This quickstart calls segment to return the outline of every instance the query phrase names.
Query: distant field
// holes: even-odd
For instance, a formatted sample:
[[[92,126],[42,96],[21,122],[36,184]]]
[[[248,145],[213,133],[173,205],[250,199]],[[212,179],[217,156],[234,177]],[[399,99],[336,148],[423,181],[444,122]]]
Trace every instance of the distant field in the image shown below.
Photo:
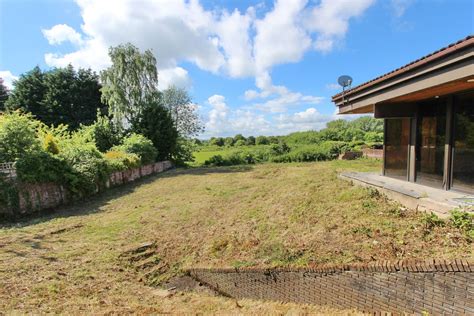
[[[446,258],[473,256],[473,248],[466,235],[446,222],[442,225],[436,220],[423,214],[401,208],[373,191],[354,186],[337,178],[338,171],[347,170],[375,171],[380,169],[380,161],[359,160],[310,163],[268,164],[235,167],[178,169],[109,191],[101,195],[62,209],[54,214],[18,224],[0,228],[0,310],[8,314],[38,313],[101,314],[217,313],[224,314],[315,313],[338,314],[335,310],[313,306],[243,301],[194,293],[177,294],[171,297],[162,297],[156,289],[143,284],[163,281],[190,267],[295,266],[309,266],[321,263],[344,263],[429,257]],[[152,263],[160,268],[160,274],[153,280],[131,269],[119,257],[125,250],[146,242],[154,242],[158,245]]]

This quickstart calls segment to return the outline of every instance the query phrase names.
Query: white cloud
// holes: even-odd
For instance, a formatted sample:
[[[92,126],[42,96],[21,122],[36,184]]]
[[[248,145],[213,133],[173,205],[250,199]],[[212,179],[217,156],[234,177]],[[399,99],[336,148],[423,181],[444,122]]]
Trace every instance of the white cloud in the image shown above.
[[[315,108],[311,107],[302,112],[298,112],[291,115],[281,114],[276,117],[276,128],[285,134],[297,131],[315,130],[319,130],[325,127],[327,122],[336,119],[335,115],[325,115],[318,112]]]
[[[189,76],[188,71],[183,68],[179,67],[173,67],[175,68],[161,69],[159,72],[159,90],[163,90],[167,88],[172,85],[176,86],[180,88],[189,88],[191,85],[191,81]]]
[[[336,41],[344,37],[348,30],[350,19],[357,17],[363,14],[367,8],[371,6],[375,0],[322,0],[317,6],[312,9],[306,19],[306,26],[309,31],[316,33],[316,39],[314,43],[314,48],[319,51],[324,52],[328,52],[332,50]]]
[[[340,90],[342,89],[340,85],[336,83],[330,83],[325,85],[326,89],[331,90]]]
[[[302,13],[308,0],[292,0],[286,1],[278,0],[275,4],[273,10],[267,13],[263,19],[255,22],[256,28],[255,45],[254,50],[256,66],[259,72],[265,71],[275,65],[283,63],[294,62],[301,60],[305,51],[309,49],[311,45],[311,38],[300,23]]]
[[[238,133],[241,133],[248,136],[253,135],[269,134],[272,133],[272,128],[271,124],[263,115],[255,113],[254,111],[238,109],[237,110],[233,110],[226,104],[225,97],[221,95],[214,95],[208,98],[208,102],[212,109],[208,113],[207,122],[206,120],[204,137],[219,136],[232,136]]]
[[[411,6],[414,1],[415,0],[391,0],[391,5],[394,15],[398,18],[402,17],[405,13],[409,6]]]
[[[0,71],[0,79],[1,77],[4,81],[4,84],[10,91],[13,87],[13,81],[18,79],[18,77],[14,75],[9,71]]]
[[[57,45],[68,41],[72,43],[77,45],[81,45],[83,41],[81,35],[75,30],[71,27],[65,24],[58,24],[49,29],[43,29],[42,32],[48,41],[49,44],[53,45]]]

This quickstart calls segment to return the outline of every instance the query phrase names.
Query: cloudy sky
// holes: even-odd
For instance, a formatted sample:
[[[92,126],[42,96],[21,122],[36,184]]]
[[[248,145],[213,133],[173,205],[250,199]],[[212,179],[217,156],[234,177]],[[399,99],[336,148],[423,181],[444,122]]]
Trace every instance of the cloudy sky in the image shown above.
[[[90,67],[98,72],[111,64],[107,54],[109,46],[130,42],[142,49],[152,49],[158,60],[160,89],[172,84],[187,88],[197,104],[206,126],[204,137],[233,135],[237,133],[248,135],[276,135],[300,130],[319,129],[335,117],[335,109],[330,100],[340,89],[335,83],[340,74],[350,74],[357,85],[458,40],[474,32],[474,0],[294,0],[260,1],[230,0],[226,1],[206,0],[0,0],[0,76],[10,85],[16,77],[37,65],[43,68],[62,67],[70,63],[77,67]]]

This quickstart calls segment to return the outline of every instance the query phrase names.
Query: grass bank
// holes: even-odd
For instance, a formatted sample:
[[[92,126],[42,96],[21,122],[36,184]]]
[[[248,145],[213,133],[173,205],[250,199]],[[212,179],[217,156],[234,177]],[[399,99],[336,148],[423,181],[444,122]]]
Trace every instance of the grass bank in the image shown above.
[[[233,300],[190,293],[164,298],[159,296],[155,289],[139,281],[140,274],[128,268],[118,257],[132,246],[151,241],[158,244],[157,257],[166,269],[154,282],[160,282],[189,267],[290,266],[305,266],[327,262],[338,263],[432,257],[447,258],[473,256],[473,248],[465,234],[449,224],[441,225],[421,214],[401,208],[373,191],[353,186],[337,178],[337,172],[344,170],[372,171],[380,168],[379,161],[356,161],[338,161],[298,164],[266,164],[238,167],[179,169],[107,192],[82,204],[63,209],[54,214],[0,229],[0,310],[23,312],[110,313],[215,312],[258,313],[300,311],[311,313],[334,311],[311,307],[271,303],[263,304],[247,301],[237,303]]]

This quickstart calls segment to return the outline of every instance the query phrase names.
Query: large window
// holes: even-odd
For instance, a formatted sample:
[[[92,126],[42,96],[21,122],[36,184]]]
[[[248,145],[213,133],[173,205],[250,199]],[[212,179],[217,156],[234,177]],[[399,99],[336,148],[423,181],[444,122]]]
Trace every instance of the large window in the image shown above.
[[[474,193],[474,91],[466,94],[457,96],[454,103],[454,134],[453,167],[453,178],[452,187],[455,189]]]
[[[444,154],[445,146],[446,124],[446,101],[442,99],[421,103],[419,106],[417,131],[416,152],[416,181],[423,184],[441,188],[443,187]]]
[[[410,133],[410,118],[398,118],[396,119],[385,119],[385,125],[386,132],[385,139],[385,175],[406,180],[407,179],[408,161],[408,149]]]

